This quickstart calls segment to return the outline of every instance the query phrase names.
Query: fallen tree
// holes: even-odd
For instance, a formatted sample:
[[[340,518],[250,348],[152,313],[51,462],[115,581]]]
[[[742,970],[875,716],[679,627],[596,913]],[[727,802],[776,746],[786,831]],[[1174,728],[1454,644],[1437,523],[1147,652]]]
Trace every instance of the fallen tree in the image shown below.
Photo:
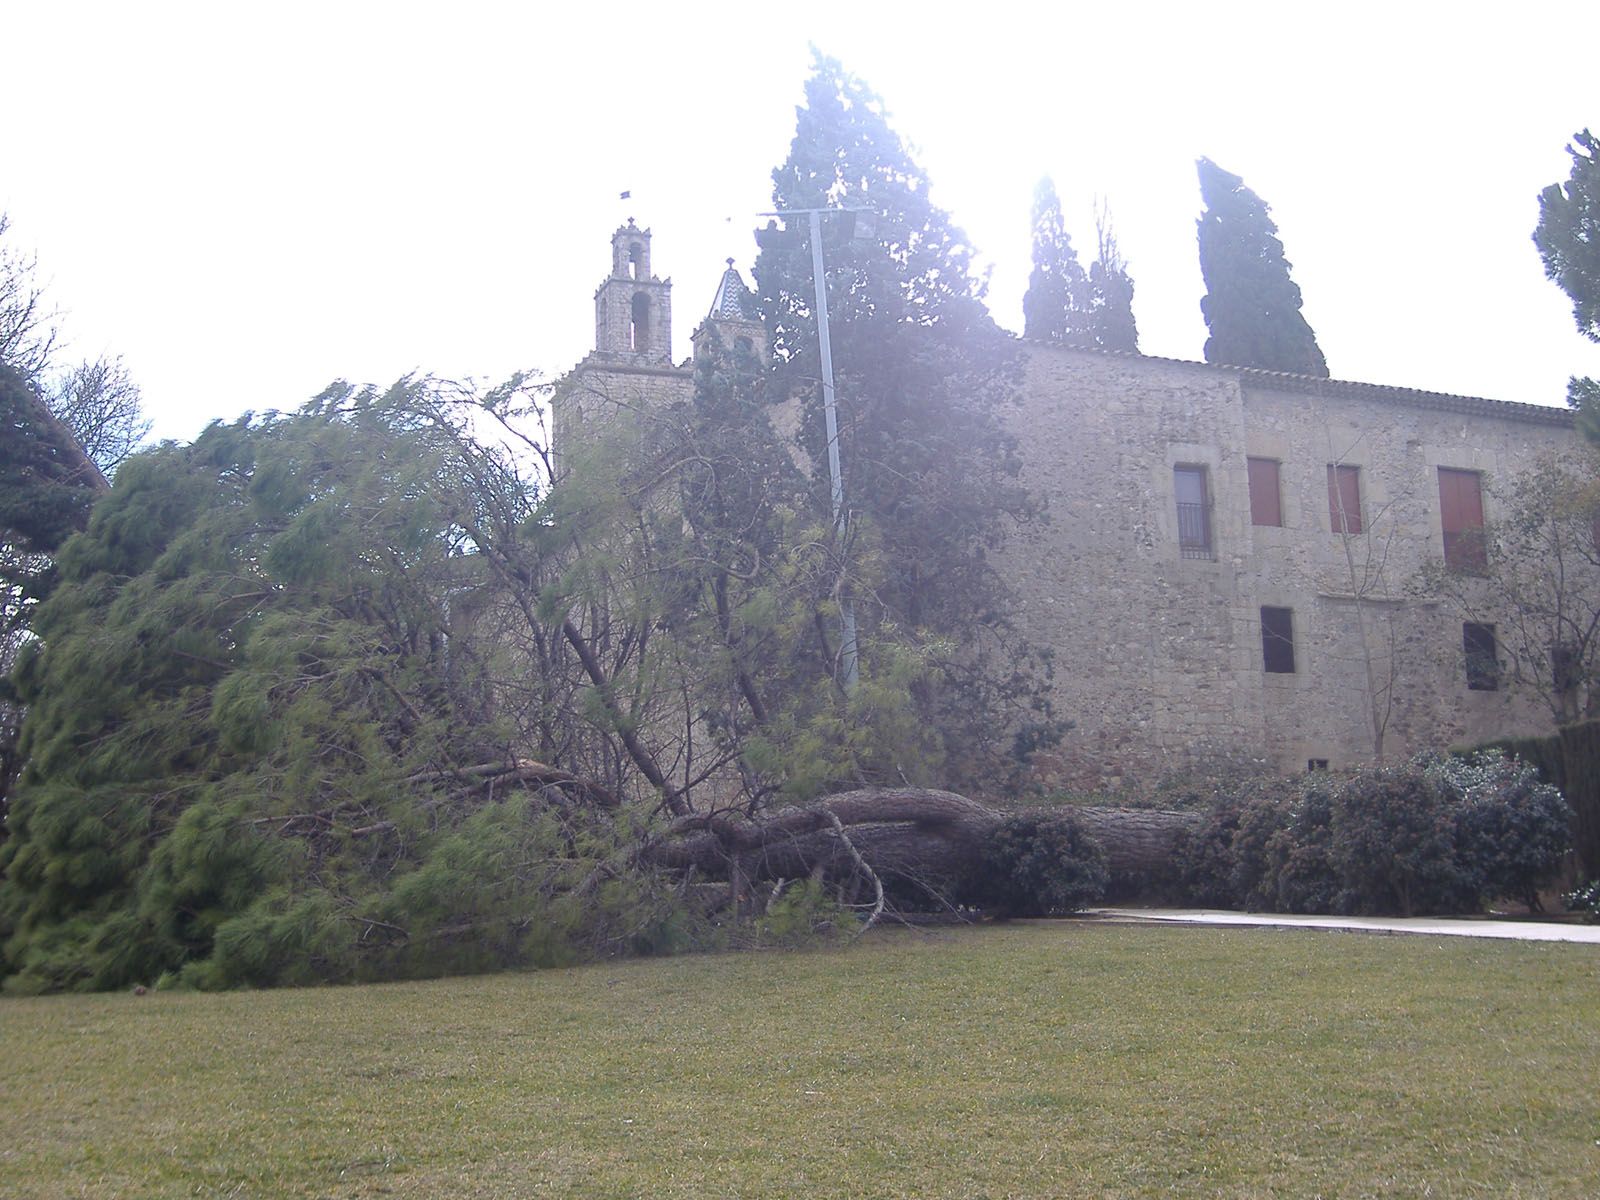
[[[753,818],[737,811],[723,810],[677,818],[644,846],[639,857],[650,866],[694,870],[729,883],[737,901],[752,885],[808,876],[839,878],[865,867],[887,883],[917,886],[935,897],[950,898],[982,873],[984,844],[1006,820],[1023,814],[1015,810],[1003,810],[955,793],[930,788],[862,789],[830,795],[808,804],[790,806]],[[1168,810],[1086,807],[1024,810],[1071,820],[1103,851],[1115,891],[1171,876],[1173,848],[1180,833],[1197,825],[1197,813]]]

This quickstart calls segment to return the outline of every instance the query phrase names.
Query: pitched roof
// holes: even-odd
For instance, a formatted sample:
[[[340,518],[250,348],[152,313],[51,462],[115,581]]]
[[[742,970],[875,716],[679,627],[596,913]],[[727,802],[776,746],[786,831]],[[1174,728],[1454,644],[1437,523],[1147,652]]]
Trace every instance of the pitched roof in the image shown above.
[[[1259,368],[1209,363],[1084,346],[1074,346],[1037,339],[1018,338],[1026,346],[1060,349],[1134,360],[1141,359],[1236,375],[1258,387],[1334,397],[1359,398],[1408,406],[1573,428],[1576,416],[1571,408],[1500,400],[1284,372]]]
[[[754,297],[733,265],[734,259],[727,258],[727,267],[720,281],[707,320],[736,320],[755,321],[759,320]]]

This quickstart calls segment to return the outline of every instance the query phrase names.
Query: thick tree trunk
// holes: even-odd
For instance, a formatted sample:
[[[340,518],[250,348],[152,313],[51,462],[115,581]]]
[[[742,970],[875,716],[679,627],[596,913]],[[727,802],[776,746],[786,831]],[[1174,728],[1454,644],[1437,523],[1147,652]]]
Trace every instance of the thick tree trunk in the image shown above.
[[[781,809],[755,821],[730,812],[691,815],[677,820],[643,851],[645,860],[660,867],[694,867],[715,878],[729,878],[730,863],[738,859],[752,880],[792,879],[816,871],[845,872],[854,862],[832,827],[835,816],[864,860],[884,879],[959,880],[978,868],[985,837],[1009,814],[952,792],[910,788],[854,791],[828,796],[810,804]],[[1177,811],[1086,807],[1051,811],[1070,814],[1103,849],[1114,881],[1165,878],[1170,872],[1174,844],[1180,832],[1196,824],[1197,814]]]

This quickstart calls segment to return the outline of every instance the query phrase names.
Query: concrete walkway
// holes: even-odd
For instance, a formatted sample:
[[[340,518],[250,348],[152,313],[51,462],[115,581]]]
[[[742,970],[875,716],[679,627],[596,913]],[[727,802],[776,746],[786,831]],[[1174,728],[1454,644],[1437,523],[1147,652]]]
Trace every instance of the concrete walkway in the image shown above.
[[[1586,943],[1600,945],[1600,925],[1535,921],[1429,917],[1415,918],[1335,917],[1286,914],[1261,914],[1214,910],[1142,908],[1103,908],[1084,911],[1084,917],[1130,922],[1181,923],[1217,926],[1277,927],[1401,934],[1415,934]]]

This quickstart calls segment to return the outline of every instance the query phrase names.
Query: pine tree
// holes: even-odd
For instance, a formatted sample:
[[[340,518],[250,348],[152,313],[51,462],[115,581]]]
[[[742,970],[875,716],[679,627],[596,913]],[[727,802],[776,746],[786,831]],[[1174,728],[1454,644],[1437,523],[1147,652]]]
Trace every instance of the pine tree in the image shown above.
[[[1204,210],[1198,222],[1200,265],[1207,293],[1200,303],[1210,333],[1204,349],[1205,361],[1324,377],[1330,374],[1314,334],[1301,312],[1302,296],[1292,276],[1268,206],[1235,176],[1204,157],[1197,164]]]
[[[1573,161],[1569,182],[1549,184],[1540,194],[1540,218],[1533,236],[1547,274],[1573,301],[1574,321],[1584,337],[1600,343],[1600,142],[1586,129],[1577,134],[1567,150]],[[1600,441],[1600,380],[1573,376],[1568,387],[1568,403],[1579,410],[1579,426],[1591,440]]]
[[[1033,268],[1023,300],[1025,338],[1081,345],[1093,344],[1090,282],[1082,268],[1065,226],[1059,198],[1052,180],[1046,176],[1037,183],[1033,204],[1032,245]]]
[[[1098,250],[1097,258],[1090,268],[1089,283],[1092,311],[1092,342],[1098,348],[1133,353],[1138,353],[1138,332],[1132,309],[1134,285],[1120,252],[1108,213],[1102,209],[1097,215],[1096,227]]]

